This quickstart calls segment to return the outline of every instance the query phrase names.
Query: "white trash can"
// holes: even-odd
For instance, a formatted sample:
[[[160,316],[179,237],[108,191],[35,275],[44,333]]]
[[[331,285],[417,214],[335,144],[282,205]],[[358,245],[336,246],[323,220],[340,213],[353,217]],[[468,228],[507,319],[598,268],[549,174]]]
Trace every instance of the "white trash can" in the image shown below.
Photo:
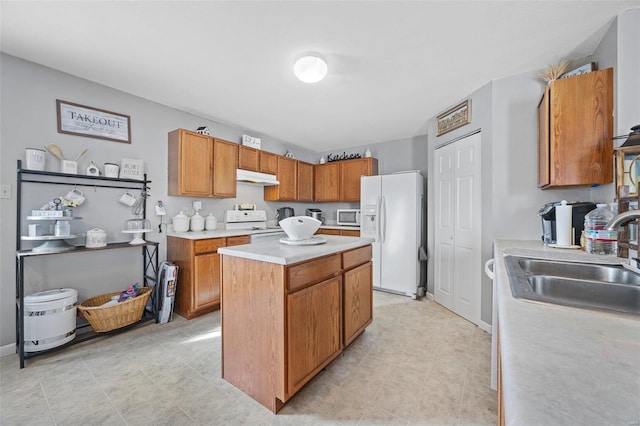
[[[35,352],[50,349],[64,344],[74,339],[76,335],[76,317],[78,293],[75,289],[65,288],[47,290],[27,295],[24,299],[24,352]]]

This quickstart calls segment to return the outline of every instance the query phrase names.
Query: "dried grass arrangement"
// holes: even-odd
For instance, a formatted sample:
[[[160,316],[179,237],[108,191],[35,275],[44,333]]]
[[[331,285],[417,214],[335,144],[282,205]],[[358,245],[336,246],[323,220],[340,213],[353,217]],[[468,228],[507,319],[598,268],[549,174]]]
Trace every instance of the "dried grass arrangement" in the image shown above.
[[[559,64],[555,65],[551,65],[539,74],[542,79],[548,83],[551,81],[556,80],[568,70],[571,64],[571,61],[567,59],[563,59]]]

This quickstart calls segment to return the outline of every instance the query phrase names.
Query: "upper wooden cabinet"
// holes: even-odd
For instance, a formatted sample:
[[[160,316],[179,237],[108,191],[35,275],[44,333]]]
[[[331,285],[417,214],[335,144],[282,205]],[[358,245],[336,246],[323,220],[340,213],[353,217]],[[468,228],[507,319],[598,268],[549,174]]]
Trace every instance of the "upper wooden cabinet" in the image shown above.
[[[240,169],[254,171],[259,171],[259,163],[260,151],[254,148],[249,147],[241,145],[239,146],[238,161],[238,168]]]
[[[361,176],[370,176],[378,174],[378,164],[377,159],[371,158],[360,158],[341,162],[340,177],[341,186],[340,187],[340,201],[360,201],[360,194]]]
[[[178,129],[169,133],[168,162],[168,195],[231,198],[236,197],[236,172],[238,161],[238,144],[211,137],[182,129]]]
[[[193,132],[179,129],[169,133],[168,160],[168,195],[210,196],[212,192],[213,138]]]
[[[271,174],[277,174],[278,170],[278,160],[279,156],[276,154],[264,151],[259,151],[259,172]]]
[[[264,200],[271,201],[295,201],[297,194],[297,164],[296,160],[282,156],[277,156],[277,170],[276,175],[280,185],[266,186],[264,189]]]
[[[538,151],[539,155],[538,186],[544,189],[548,188],[612,183],[613,176],[613,69],[607,69],[553,81],[546,88],[538,108]]]
[[[331,162],[329,163],[315,165],[314,172],[314,179],[315,183],[314,188],[314,199],[319,202],[340,201],[340,162]]]
[[[378,174],[378,163],[376,158],[362,158],[360,159],[348,160],[317,165],[315,167],[315,201],[325,202],[338,201],[360,201],[360,176],[370,176]]]
[[[313,201],[314,191],[314,165],[312,164],[300,161],[297,161],[297,201]]]

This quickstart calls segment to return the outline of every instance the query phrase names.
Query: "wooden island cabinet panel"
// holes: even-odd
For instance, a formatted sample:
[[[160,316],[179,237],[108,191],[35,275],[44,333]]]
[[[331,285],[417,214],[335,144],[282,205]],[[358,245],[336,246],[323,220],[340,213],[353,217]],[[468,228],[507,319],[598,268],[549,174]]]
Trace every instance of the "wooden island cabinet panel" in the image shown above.
[[[362,265],[344,273],[343,289],[344,293],[344,345],[346,346],[362,333],[367,326],[372,322],[373,303],[372,296],[372,263],[370,261]]]
[[[294,264],[284,265],[226,255],[222,255],[222,377],[275,413],[279,411],[287,401],[327,365],[341,353],[345,346],[353,341],[371,321],[371,307],[372,293],[370,246],[318,257]],[[351,269],[346,269],[343,265],[345,258]],[[348,340],[344,335],[344,329],[349,332]]]
[[[341,277],[335,277],[293,293],[287,296],[287,364],[288,378],[287,389],[290,396],[296,392],[341,352],[342,348],[341,320],[342,302]]]

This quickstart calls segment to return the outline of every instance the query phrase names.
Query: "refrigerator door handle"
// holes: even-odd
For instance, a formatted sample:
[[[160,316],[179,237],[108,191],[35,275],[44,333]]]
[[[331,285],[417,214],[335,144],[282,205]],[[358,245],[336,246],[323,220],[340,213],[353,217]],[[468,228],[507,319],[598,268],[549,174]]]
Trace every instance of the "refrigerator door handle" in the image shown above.
[[[380,221],[381,227],[380,225],[381,231],[380,230],[381,235],[381,242],[384,243],[386,239],[386,200],[384,196],[382,196],[381,199],[381,206],[380,210],[381,212]]]
[[[381,210],[382,198],[383,197],[379,196],[376,199],[376,217],[375,221],[376,233],[376,242],[381,242]]]

